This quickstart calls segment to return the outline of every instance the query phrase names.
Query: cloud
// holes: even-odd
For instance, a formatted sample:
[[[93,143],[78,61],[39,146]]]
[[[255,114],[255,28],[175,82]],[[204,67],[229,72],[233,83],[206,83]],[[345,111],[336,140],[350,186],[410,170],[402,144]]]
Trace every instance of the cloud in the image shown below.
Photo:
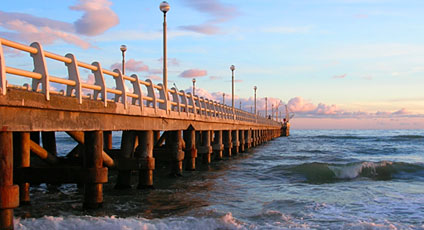
[[[183,0],[185,5],[201,13],[209,15],[211,19],[199,25],[195,25],[181,26],[181,29],[209,35],[217,34],[221,32],[221,30],[218,26],[218,24],[225,22],[232,19],[239,14],[236,7],[230,5],[224,4],[218,0]]]
[[[70,23],[43,17],[38,17],[33,15],[22,13],[0,11],[0,26],[6,29],[7,31],[0,32],[0,36],[10,39],[15,40],[28,42],[37,41],[43,44],[51,44],[57,41],[62,41],[66,43],[75,45],[85,49],[95,47],[85,40],[81,35],[92,36],[98,35],[104,33],[106,30],[119,23],[119,18],[110,8],[111,3],[107,0],[95,0],[91,1],[87,0],[80,0],[78,5],[68,7],[73,10],[83,11],[84,13],[82,17],[73,23]]]
[[[288,34],[302,34],[310,32],[311,28],[306,26],[302,27],[292,27],[282,26],[278,26],[276,27],[270,27],[262,29],[263,32],[269,33]]]
[[[343,79],[347,77],[347,74],[342,74],[344,75],[338,75],[332,77],[335,79]]]
[[[157,75],[147,75],[145,78],[147,79],[156,80],[159,81],[157,80],[162,80],[162,77]]]
[[[74,23],[76,31],[80,34],[91,36],[99,35],[103,33],[110,28],[118,24],[119,22],[119,18],[109,7],[113,4],[107,0],[80,0],[78,5],[68,7],[72,10],[79,11],[83,11],[84,13],[82,17],[76,21]]]
[[[180,61],[178,59],[174,58],[168,58],[167,61],[168,66],[178,66],[180,65]],[[163,62],[163,58],[159,58],[158,61],[158,62],[162,63]]]
[[[188,69],[190,70],[186,70],[179,75],[179,77],[186,78],[199,77],[203,77],[207,75],[207,71],[206,70],[194,69]]]
[[[131,59],[125,62],[125,69],[126,71],[139,72],[144,72],[149,71],[149,67],[142,62],[144,61],[136,61],[135,59]],[[117,69],[121,70],[122,68],[122,63],[115,63],[109,68],[113,69]]]

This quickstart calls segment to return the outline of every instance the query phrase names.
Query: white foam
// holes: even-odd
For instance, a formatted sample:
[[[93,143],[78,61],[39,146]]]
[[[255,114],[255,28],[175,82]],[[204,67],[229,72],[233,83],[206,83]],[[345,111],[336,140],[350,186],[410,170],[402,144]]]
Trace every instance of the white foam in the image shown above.
[[[351,179],[356,178],[361,174],[364,169],[370,169],[370,173],[373,175],[376,175],[376,168],[379,167],[384,167],[388,165],[392,164],[392,162],[388,162],[384,161],[384,162],[377,163],[369,162],[364,162],[356,164],[339,166],[328,166],[329,169],[332,170],[336,177],[340,179]]]
[[[187,217],[156,219],[151,220],[142,218],[137,218],[133,217],[127,218],[118,218],[114,216],[108,217],[77,216],[59,217],[45,216],[41,218],[15,219],[15,230],[22,230],[39,229],[48,230],[60,229],[67,230],[82,230],[86,229],[95,230],[125,230],[140,229],[159,230],[174,229],[178,230],[193,229],[211,230],[216,229],[227,229],[231,230],[246,229],[245,224],[244,223],[233,218],[232,213],[228,213],[220,218],[203,218]]]

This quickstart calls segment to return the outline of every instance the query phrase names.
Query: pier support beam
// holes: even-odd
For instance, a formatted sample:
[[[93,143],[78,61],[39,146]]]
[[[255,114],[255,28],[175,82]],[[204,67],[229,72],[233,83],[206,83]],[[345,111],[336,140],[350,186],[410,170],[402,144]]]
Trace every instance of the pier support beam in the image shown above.
[[[14,133],[14,150],[16,158],[15,159],[17,162],[17,167],[22,168],[26,168],[30,167],[30,133],[26,132],[18,132]],[[21,183],[20,185],[19,183],[20,206],[27,205],[31,204],[30,203],[30,195],[29,191],[30,185],[29,183]]]
[[[193,171],[196,169],[196,161],[198,149],[197,151],[196,146],[196,134],[195,130],[191,127],[189,127],[189,129],[184,131],[183,133],[183,137],[185,142],[185,150],[186,166],[186,170]]]
[[[199,148],[199,150],[198,150],[202,157],[202,162],[205,164],[210,164],[211,162],[211,155],[212,151],[211,140],[211,131],[202,131],[202,144]]]
[[[221,130],[219,130],[214,132],[214,133],[213,151],[215,155],[215,159],[220,160],[222,160],[223,156],[224,145],[221,143],[223,143],[222,140],[223,131]]]
[[[12,132],[2,131],[0,134],[0,230],[8,230],[14,228],[13,221],[14,212],[13,209],[19,206],[19,188],[17,185],[13,185],[13,137]]]
[[[174,175],[178,176],[182,176],[182,172],[183,168],[182,165],[184,157],[184,153],[182,150],[182,132],[183,131],[180,130],[176,131],[169,131],[167,140],[166,141],[167,150],[171,155],[173,159],[172,160],[172,170],[171,174]]]
[[[233,130],[231,135],[232,137],[232,143],[233,145],[232,152],[235,156],[236,155],[239,153],[239,148],[240,144],[239,139],[239,131],[237,130]]]
[[[232,155],[232,143],[231,130],[227,130],[223,131],[223,136],[224,148],[224,152],[227,157],[231,157]]]
[[[153,158],[154,138],[153,131],[142,131],[138,133],[138,138],[139,144],[136,150],[135,154],[141,161],[141,168],[139,171],[139,179],[138,188],[141,189],[149,188],[153,188],[153,171],[155,168],[155,158]]]
[[[107,150],[111,150],[112,148],[112,144],[113,140],[112,131],[103,131],[104,145],[104,149]]]
[[[88,131],[84,133],[85,152],[84,153],[84,167],[87,171],[86,182],[84,188],[84,201],[83,205],[84,209],[95,209],[101,207],[103,203],[103,183],[107,183],[107,168],[103,168],[103,159],[102,155],[103,145],[103,135],[101,131]]]
[[[133,131],[123,131],[122,136],[121,145],[121,149],[120,153],[118,157],[121,159],[128,159],[132,157],[133,155],[135,143],[135,132]],[[119,170],[118,175],[117,182],[115,186],[116,189],[130,189],[131,187],[131,170]]]
[[[251,130],[246,130],[245,133],[245,149],[247,150],[251,148]]]
[[[240,130],[239,133],[239,137],[240,143],[239,150],[240,152],[244,152],[245,150],[245,130]]]

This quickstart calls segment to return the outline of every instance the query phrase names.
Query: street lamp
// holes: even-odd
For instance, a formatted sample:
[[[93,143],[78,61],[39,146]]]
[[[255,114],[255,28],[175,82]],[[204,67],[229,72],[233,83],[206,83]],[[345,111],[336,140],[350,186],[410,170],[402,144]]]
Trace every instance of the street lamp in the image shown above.
[[[223,99],[222,102],[223,100],[222,104],[225,105],[225,93],[223,93]]]
[[[267,97],[265,97],[265,116],[267,119]]]
[[[120,49],[122,53],[122,75],[126,74],[125,73],[125,52],[127,49],[126,45],[122,45],[121,44]]]
[[[234,100],[234,73],[235,67],[236,66],[232,65],[231,64],[230,69],[232,72],[232,105],[233,115],[235,114],[235,110],[234,105],[235,107]]]
[[[163,30],[163,87],[166,97],[168,97],[167,77],[167,37],[166,32],[167,28],[166,23],[166,14],[170,9],[170,5],[165,1],[163,1],[160,5],[160,10],[164,13]]]
[[[195,94],[195,87],[196,79],[194,78],[192,79],[193,87],[193,91],[192,89],[193,93],[193,97]]]
[[[241,100],[239,103],[239,107],[241,108],[239,108],[241,111],[242,104]]]
[[[257,114],[256,105],[256,94],[257,86],[254,86],[253,90],[254,88],[254,108],[255,116]]]

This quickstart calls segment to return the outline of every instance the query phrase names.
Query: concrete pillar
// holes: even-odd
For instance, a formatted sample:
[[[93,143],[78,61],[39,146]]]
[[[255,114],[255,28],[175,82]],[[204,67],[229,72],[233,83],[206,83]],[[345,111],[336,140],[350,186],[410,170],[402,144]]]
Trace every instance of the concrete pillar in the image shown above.
[[[251,148],[251,130],[246,130],[245,133],[245,148],[246,150]]]
[[[211,131],[202,131],[202,145],[199,149],[199,152],[202,156],[202,162],[205,164],[210,164],[211,162],[212,147],[211,144]]]
[[[120,153],[118,157],[121,158],[127,159],[132,157],[133,155],[135,143],[135,132],[133,131],[123,131],[122,136],[121,145],[121,149]],[[115,186],[116,189],[130,189],[131,187],[131,170],[119,170],[118,175],[117,182]]]
[[[141,168],[139,172],[139,181],[138,188],[140,189],[149,188],[153,188],[153,171],[155,168],[155,160],[153,157],[154,140],[154,136],[153,131],[142,131],[138,133],[138,140],[139,144],[136,150],[135,154],[141,161]]]
[[[113,148],[112,145],[112,131],[105,131],[103,132],[104,138],[104,149],[107,150],[111,150]]]
[[[88,131],[84,133],[85,152],[84,155],[84,167],[87,171],[87,175],[86,182],[84,188],[84,201],[83,205],[84,209],[95,209],[101,207],[103,203],[103,190],[104,176],[107,182],[107,168],[103,168],[103,160],[102,156],[103,148],[103,135],[101,131]]]
[[[240,144],[239,139],[239,131],[237,130],[233,130],[232,133],[232,139],[233,147],[232,152],[235,156],[236,155],[239,153],[239,148]]]
[[[231,157],[232,155],[232,143],[231,130],[227,130],[223,131],[224,152],[227,157]]]
[[[172,170],[171,174],[174,175],[178,176],[182,176],[182,170],[183,170],[182,166],[182,162],[184,158],[184,153],[182,150],[182,140],[181,135],[182,137],[182,132],[183,131],[180,130],[176,131],[169,131],[168,137],[166,141],[167,151],[172,154],[171,155],[173,159],[172,160]]]
[[[186,166],[186,170],[193,171],[196,169],[196,161],[198,149],[197,151],[196,146],[196,134],[195,130],[190,127],[189,129],[184,131],[183,133],[183,137],[185,142],[185,150]]]
[[[18,207],[19,203],[19,188],[17,185],[13,185],[13,137],[12,132],[2,131],[0,134],[0,230],[12,229],[14,228],[13,224],[14,208]]]
[[[245,150],[245,130],[240,130],[239,133],[239,137],[240,143],[239,150],[240,152],[244,152]]]
[[[14,140],[13,138],[14,146],[14,150],[16,158],[15,158],[17,162],[16,166],[22,168],[26,168],[30,167],[30,133],[28,132],[18,132],[14,134]],[[23,184],[19,184],[20,206],[27,205],[31,204],[30,203],[30,195],[29,191],[30,185],[29,183],[21,183]]]
[[[215,159],[220,160],[222,160],[223,156],[224,145],[222,143],[222,139],[223,131],[221,130],[219,130],[214,132],[214,140],[212,148],[215,155]]]

